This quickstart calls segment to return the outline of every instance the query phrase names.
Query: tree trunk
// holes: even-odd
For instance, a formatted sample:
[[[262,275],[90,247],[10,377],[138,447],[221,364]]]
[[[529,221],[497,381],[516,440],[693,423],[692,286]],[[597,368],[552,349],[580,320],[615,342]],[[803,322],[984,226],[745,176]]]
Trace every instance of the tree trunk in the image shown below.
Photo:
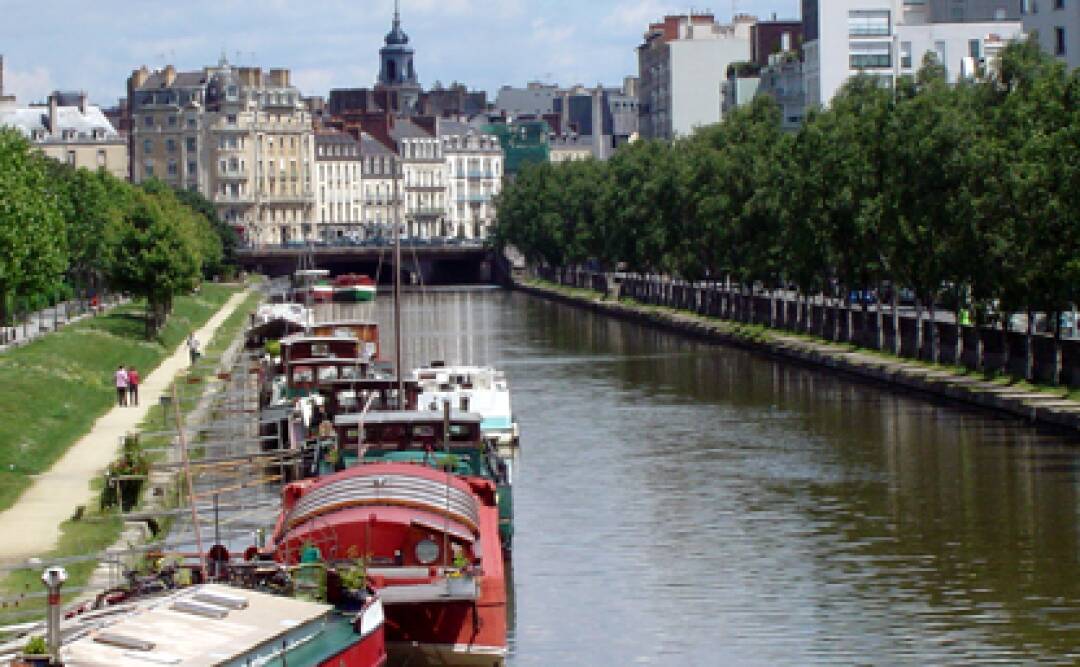
[[[1009,332],[1009,322],[1011,318],[1011,313],[1005,312],[1002,316],[1000,331],[1002,350],[1002,371],[1006,374],[1011,374],[1011,348],[1008,334]]]
[[[1033,349],[1034,327],[1034,315],[1030,308],[1027,311],[1027,323],[1025,335],[1024,350],[1024,379],[1030,382],[1034,380],[1034,360]]]
[[[1053,332],[1053,356],[1050,377],[1050,383],[1056,386],[1060,384],[1061,380],[1062,355],[1061,334],[1061,313],[1054,313]]]
[[[935,364],[939,363],[940,359],[939,349],[940,345],[939,334],[936,317],[936,296],[932,294],[929,301],[930,350],[930,361]]]
[[[893,281],[891,292],[891,313],[893,329],[893,333],[892,350],[894,355],[898,357],[902,355],[902,346],[901,327],[899,313],[899,298],[898,289],[895,281]]]
[[[916,297],[915,302],[915,335],[913,357],[917,360],[921,359],[921,352],[923,344],[923,332],[922,309],[922,303],[920,298]]]
[[[880,351],[884,349],[884,318],[883,305],[881,301],[881,296],[883,293],[883,287],[881,283],[878,283],[875,301],[875,327],[873,348]]]
[[[958,291],[955,312],[955,337],[953,355],[953,360],[955,366],[963,366],[964,342],[964,328],[962,322],[962,310],[959,292]]]

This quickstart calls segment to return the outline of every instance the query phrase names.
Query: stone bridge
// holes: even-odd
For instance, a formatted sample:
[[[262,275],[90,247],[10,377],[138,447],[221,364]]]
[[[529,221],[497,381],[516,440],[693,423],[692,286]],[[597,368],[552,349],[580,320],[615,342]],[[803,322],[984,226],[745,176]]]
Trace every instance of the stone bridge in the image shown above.
[[[332,246],[292,247],[270,246],[239,248],[236,253],[240,265],[247,270],[271,276],[291,275],[298,268],[303,257],[313,256],[315,267],[330,270],[332,275],[351,273],[370,275],[383,284],[393,283],[394,249],[388,246]],[[493,248],[477,245],[403,245],[401,252],[401,270],[404,284],[444,285],[449,284],[476,284],[496,282],[501,279],[501,265]]]

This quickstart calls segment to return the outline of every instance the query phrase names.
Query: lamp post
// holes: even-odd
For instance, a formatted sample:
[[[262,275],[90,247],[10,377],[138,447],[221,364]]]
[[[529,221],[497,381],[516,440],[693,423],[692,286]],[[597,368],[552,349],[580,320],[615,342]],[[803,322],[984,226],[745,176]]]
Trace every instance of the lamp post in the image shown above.
[[[68,576],[65,569],[61,567],[49,567],[43,573],[41,578],[48,590],[47,639],[48,649],[54,663],[59,663],[60,653],[60,643],[61,601],[60,590]]]

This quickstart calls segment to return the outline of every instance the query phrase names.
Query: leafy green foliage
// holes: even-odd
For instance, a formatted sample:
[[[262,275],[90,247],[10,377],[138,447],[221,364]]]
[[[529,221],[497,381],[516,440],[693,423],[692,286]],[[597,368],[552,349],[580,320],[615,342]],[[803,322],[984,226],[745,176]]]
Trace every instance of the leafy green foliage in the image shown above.
[[[159,329],[170,311],[173,298],[196,287],[201,276],[211,277],[229,272],[235,248],[235,234],[218,217],[212,204],[196,193],[175,191],[155,180],[136,188],[100,170],[96,172],[73,168],[40,155],[14,130],[0,130],[0,323],[8,322],[12,303],[35,308],[66,294],[82,294],[104,287],[123,290],[146,299],[148,305],[145,330],[149,338]]]
[[[786,135],[779,130],[779,111],[769,99],[759,99],[729,115],[723,122],[671,143],[639,142],[619,150],[609,162],[540,165],[525,171],[501,193],[496,239],[517,248],[528,260],[561,269],[584,265],[636,272],[660,272],[691,280],[730,279],[744,286],[795,287],[801,292],[835,297],[888,284],[913,291],[919,308],[947,303],[979,312],[1060,312],[1080,302],[1080,72],[1069,72],[1031,41],[1006,48],[997,67],[980,80],[948,84],[944,68],[929,55],[915,77],[903,77],[890,89],[871,77],[853,77],[825,110],[813,111],[799,131]],[[937,359],[936,327],[932,330],[929,355]]]

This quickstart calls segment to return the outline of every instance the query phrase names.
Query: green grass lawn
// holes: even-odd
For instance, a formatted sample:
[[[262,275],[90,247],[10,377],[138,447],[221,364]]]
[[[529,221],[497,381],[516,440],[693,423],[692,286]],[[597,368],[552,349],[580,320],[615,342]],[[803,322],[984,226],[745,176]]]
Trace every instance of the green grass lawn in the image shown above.
[[[145,377],[195,329],[204,324],[239,287],[206,284],[198,295],[176,298],[173,312],[155,340],[145,340],[141,304],[130,304],[118,307],[107,314],[81,321],[29,344],[0,355],[0,404],[4,409],[4,419],[0,420],[0,510],[10,507],[30,482],[30,476],[45,471],[115,403],[112,375],[119,364],[132,365]]]
[[[114,509],[102,512],[96,503],[87,509],[84,518],[78,521],[70,520],[60,526],[60,537],[57,549],[41,556],[43,562],[71,556],[90,555],[101,551],[114,544],[119,537],[123,526],[122,516]],[[204,354],[195,370],[196,374],[216,368],[223,353],[242,331],[250,312],[254,311],[261,299],[261,293],[252,292],[222,324],[211,341],[204,346]],[[0,580],[0,597],[11,599],[26,593],[37,593],[42,591],[39,568],[12,571]],[[162,407],[155,403],[139,428],[140,432],[150,432],[155,434],[141,438],[143,447],[160,447],[170,444],[172,435],[159,435],[162,431]],[[33,597],[20,602],[15,606],[0,611],[0,624],[13,623],[40,616],[44,609],[45,599]],[[97,565],[96,559],[67,565],[69,577],[66,587],[72,590],[85,586]],[[196,406],[204,384],[183,386],[182,395],[182,410],[186,412]],[[210,295],[205,287],[202,296],[209,302],[223,303],[235,290],[223,290],[221,294]],[[106,392],[105,408],[110,407],[113,395],[111,389]],[[186,331],[174,336],[176,346],[186,337]],[[92,483],[94,490],[100,490],[103,482],[99,478]],[[161,520],[158,525],[163,529],[168,528],[169,520]],[[173,419],[170,409],[167,424],[172,429]],[[189,323],[195,321],[196,314],[189,313]],[[208,320],[215,308],[201,320]],[[163,456],[153,456],[160,460]]]

